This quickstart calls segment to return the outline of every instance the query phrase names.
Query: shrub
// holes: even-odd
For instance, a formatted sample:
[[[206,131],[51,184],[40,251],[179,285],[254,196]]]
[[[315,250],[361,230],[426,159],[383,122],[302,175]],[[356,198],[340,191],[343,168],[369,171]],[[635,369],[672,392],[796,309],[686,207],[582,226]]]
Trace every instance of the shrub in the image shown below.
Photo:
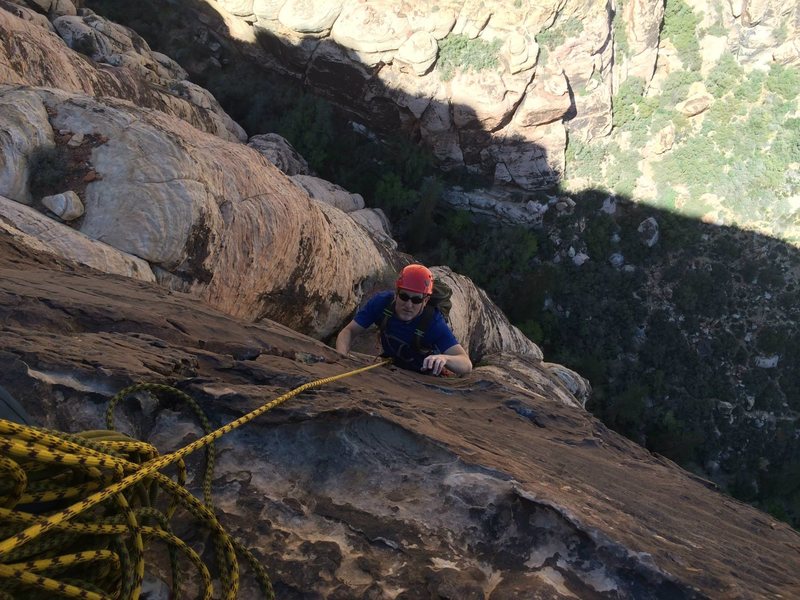
[[[760,98],[767,75],[767,74],[761,71],[755,70],[749,73],[747,77],[743,79],[734,91],[734,97],[738,100],[750,103],[754,103]]]
[[[325,101],[310,95],[303,95],[295,105],[293,109],[284,114],[278,123],[277,132],[291,142],[295,148],[308,162],[312,169],[318,172],[322,170],[332,154],[336,153],[334,146],[334,131],[333,112],[330,104]]]
[[[376,205],[386,211],[391,221],[396,223],[405,219],[406,215],[411,212],[416,204],[419,195],[413,190],[406,188],[403,184],[401,179],[397,174],[390,172],[386,172],[378,182],[375,190],[374,201]]]
[[[631,196],[635,188],[637,180],[641,174],[638,164],[641,157],[637,151],[633,150],[627,152],[617,147],[612,155],[613,160],[607,168],[607,174],[606,178],[608,185],[617,195],[626,196]]]
[[[645,82],[642,78],[636,77],[631,77],[622,82],[616,94],[612,100],[612,120],[614,127],[622,128],[631,123],[637,118],[638,108],[642,101],[645,88]]]
[[[62,146],[52,146],[50,147],[40,147],[35,149],[28,158],[28,185],[32,197],[37,200],[45,196],[65,191],[64,186],[70,172],[68,151]]]
[[[614,41],[616,49],[616,53],[622,57],[628,57],[630,53],[630,48],[624,21],[621,17],[621,5],[620,5],[614,16],[613,25]]]
[[[800,73],[796,68],[788,67],[778,64],[773,64],[766,79],[766,89],[786,99],[794,101],[800,94]]]
[[[685,68],[690,71],[697,71],[701,65],[700,51],[696,30],[700,20],[689,5],[683,0],[667,0],[665,10],[662,36],[671,40],[674,45]]]
[[[659,109],[672,111],[677,103],[686,100],[691,84],[701,80],[700,74],[696,73],[684,71],[676,71],[669,74],[662,85],[661,92],[659,96]]]
[[[720,98],[726,93],[734,88],[735,84],[739,82],[742,77],[744,72],[731,53],[727,52],[722,55],[719,61],[709,73],[705,82],[707,90],[716,98]]]
[[[539,33],[534,37],[539,45],[554,48],[564,43],[566,39],[578,36],[583,30],[583,23],[578,19],[574,17],[570,17],[561,22],[557,25]]]
[[[498,55],[501,43],[499,39],[489,42],[483,40],[479,38],[471,39],[464,35],[452,34],[439,41],[439,49],[438,66],[442,80],[448,81],[454,77],[456,69],[480,71],[497,68],[499,64]]]
[[[570,137],[568,144],[565,159],[567,176],[571,178],[586,178],[593,183],[600,182],[602,178],[602,166],[605,155],[605,150],[600,144],[588,144],[581,141],[577,138]]]

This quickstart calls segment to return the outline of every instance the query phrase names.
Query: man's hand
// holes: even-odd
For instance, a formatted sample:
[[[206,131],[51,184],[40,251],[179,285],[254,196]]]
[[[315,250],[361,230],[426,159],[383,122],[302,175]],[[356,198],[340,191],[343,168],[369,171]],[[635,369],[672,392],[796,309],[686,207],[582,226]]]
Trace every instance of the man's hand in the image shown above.
[[[464,349],[459,343],[447,349],[443,354],[434,354],[426,357],[423,362],[422,372],[430,372],[436,375],[441,374],[445,367],[450,371],[460,376],[470,373],[472,369],[472,362]]]
[[[424,358],[422,368],[422,372],[429,372],[434,375],[438,376],[446,366],[449,358],[443,354],[433,354],[435,355],[430,355]]]

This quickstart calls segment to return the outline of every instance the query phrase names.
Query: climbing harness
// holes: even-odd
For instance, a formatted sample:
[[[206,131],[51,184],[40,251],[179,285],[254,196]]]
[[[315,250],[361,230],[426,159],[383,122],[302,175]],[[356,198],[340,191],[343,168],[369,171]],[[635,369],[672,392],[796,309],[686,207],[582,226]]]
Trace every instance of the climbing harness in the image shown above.
[[[124,389],[112,398],[106,416],[108,429],[71,434],[31,426],[0,419],[0,600],[20,598],[47,599],[57,596],[87,600],[138,600],[145,572],[145,540],[157,540],[165,544],[172,573],[171,598],[181,597],[181,574],[178,557],[186,557],[199,575],[203,600],[213,598],[212,576],[200,556],[170,530],[170,520],[180,506],[208,527],[213,533],[221,597],[232,600],[238,597],[239,573],[237,553],[245,559],[267,599],[275,600],[269,576],[252,553],[227,533],[213,513],[211,486],[214,457],[213,444],[217,439],[303,392],[390,363],[387,360],[301,385],[213,432],[201,408],[184,392],[162,384],[137,384]],[[113,412],[119,400],[141,391],[178,397],[189,403],[200,419],[206,435],[171,454],[159,455],[155,447],[114,431]],[[201,448],[206,448],[206,470],[203,480],[203,502],[185,489],[186,471],[183,458]],[[177,469],[176,481],[160,471],[171,464]],[[170,501],[164,510],[165,495]]]

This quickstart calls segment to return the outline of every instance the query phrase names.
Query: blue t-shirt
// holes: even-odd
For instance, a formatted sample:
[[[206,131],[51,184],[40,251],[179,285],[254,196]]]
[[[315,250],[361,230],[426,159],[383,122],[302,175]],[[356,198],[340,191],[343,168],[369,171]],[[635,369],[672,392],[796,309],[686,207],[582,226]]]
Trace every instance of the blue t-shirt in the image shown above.
[[[422,352],[414,351],[414,336],[422,314],[407,322],[400,320],[394,313],[394,292],[386,291],[377,294],[370,299],[365,306],[358,311],[354,318],[355,322],[362,327],[366,328],[381,321],[386,307],[390,306],[393,316],[389,318],[384,331],[380,336],[384,355],[392,357],[397,365],[404,368],[417,371],[421,370],[424,357],[430,354],[441,354],[459,343],[458,342],[439,311],[435,310],[434,315],[419,345]]]

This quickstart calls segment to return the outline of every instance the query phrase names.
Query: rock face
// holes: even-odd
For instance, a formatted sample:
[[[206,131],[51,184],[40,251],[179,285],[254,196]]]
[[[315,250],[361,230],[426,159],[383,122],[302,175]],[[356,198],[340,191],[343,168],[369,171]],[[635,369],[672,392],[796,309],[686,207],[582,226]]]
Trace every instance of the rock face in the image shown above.
[[[106,96],[125,99],[142,107],[152,108],[180,118],[203,130],[229,140],[245,141],[246,135],[242,128],[231,119],[208,92],[186,80],[186,72],[167,56],[150,51],[145,41],[131,31],[92,14],[84,16],[60,16],[54,20],[55,29],[44,17],[31,11],[10,5],[3,1],[0,5],[0,74],[0,83],[9,84],[51,87],[92,96]],[[65,42],[71,47],[80,48],[93,60],[69,49]],[[53,34],[57,30],[64,40]]]
[[[34,209],[0,196],[0,226],[5,232],[22,239],[29,245],[39,249],[94,268],[99,271],[151,282],[155,282],[155,277],[148,263],[141,259],[117,250],[111,246],[97,241],[67,226],[55,222]]]
[[[311,91],[338,104],[357,121],[378,133],[402,131],[431,150],[443,168],[482,173],[499,185],[530,191],[551,187],[564,178],[566,141],[577,144],[617,141],[612,130],[612,99],[621,102],[622,87],[636,78],[644,90],[650,89],[658,64],[664,76],[682,67],[671,41],[665,44],[665,3],[660,0],[633,0],[614,4],[577,0],[547,3],[453,0],[425,4],[389,0],[368,3],[361,0],[234,0],[205,4],[185,0],[177,3],[187,35],[205,39],[203,51],[214,59],[193,61],[189,68],[201,76],[247,57],[261,67],[290,76]],[[772,63],[800,64],[800,7],[777,0],[717,2],[694,0],[687,3],[700,23],[697,35],[717,39],[702,50],[703,76],[715,65],[722,51],[730,52],[743,67],[765,69]],[[721,27],[727,31],[726,38],[709,31]],[[459,44],[466,49],[463,56],[450,50]]]
[[[389,282],[400,265],[409,260],[395,253],[384,215],[363,208],[362,198],[309,175],[295,175],[294,183],[252,147],[203,132],[168,111],[136,106],[112,95],[98,99],[70,91],[26,86],[15,78],[14,85],[0,86],[0,118],[5,128],[0,140],[0,195],[44,211],[43,197],[78,197],[84,212],[69,223],[82,236],[66,235],[59,247],[76,242],[82,249],[90,239],[108,246],[107,258],[82,259],[88,251],[63,252],[67,257],[101,269],[106,259],[109,272],[119,273],[138,269],[146,279],[152,276],[171,289],[190,292],[229,314],[252,320],[271,318],[300,331],[323,339],[333,334],[348,320],[366,292],[382,278]],[[515,329],[484,294],[465,285],[458,293],[461,303],[474,303],[491,324],[491,336],[483,336],[485,326],[475,320],[457,323],[465,344],[475,358],[497,351],[513,351],[540,359],[540,350]],[[0,62],[12,76],[25,71],[31,80],[45,80],[36,69],[9,53]],[[9,31],[21,29],[27,21],[1,10]],[[90,75],[100,72],[79,56],[76,64],[91,66]],[[42,239],[42,226],[35,231],[23,230]],[[137,266],[119,267],[118,258]],[[71,58],[78,56],[62,46],[61,51]]]
[[[213,493],[221,524],[253,551],[270,574],[278,598],[469,598],[482,599],[614,597],[618,598],[797,597],[800,593],[800,535],[784,524],[714,491],[709,485],[606,429],[586,413],[554,400],[569,393],[541,370],[534,390],[521,388],[491,365],[478,367],[468,378],[451,380],[380,368],[302,394],[220,439]],[[104,428],[103,412],[111,395],[135,381],[174,384],[199,401],[216,428],[300,384],[350,370],[358,364],[340,359],[332,349],[273,322],[245,323],[216,311],[189,295],[169,292],[158,285],[100,273],[33,250],[18,239],[0,230],[0,366],[4,385],[40,425],[70,431]],[[121,405],[116,418],[122,429],[154,443],[162,454],[185,444],[202,432],[188,408],[142,396]],[[211,562],[210,542],[181,516],[174,530],[192,533],[190,543],[206,546],[205,558]],[[199,457],[191,456],[189,489],[200,495]],[[254,583],[245,577],[239,597],[258,598]],[[150,578],[162,576],[158,565],[147,564]]]
[[[329,336],[357,301],[352,284],[388,266],[387,258],[368,235],[341,211],[312,199],[251,148],[209,135],[164,114],[107,98],[102,104],[89,98],[54,90],[8,88],[0,93],[0,105],[29,108],[22,114],[16,110],[20,130],[65,131],[103,141],[92,148],[88,161],[97,177],[82,189],[85,212],[77,229],[86,235],[151,263],[161,281],[174,288],[194,292],[228,313],[252,319],[270,316],[306,332]],[[25,204],[34,201],[23,186],[24,176],[3,177],[19,184],[1,192]],[[26,163],[7,162],[6,172],[24,174]],[[28,140],[28,154],[38,148],[36,138]],[[275,293],[284,299],[276,302]]]
[[[270,133],[268,134],[261,134],[252,136],[248,141],[248,145],[252,147],[262,154],[274,165],[287,175],[310,175],[311,173],[308,165],[306,161],[285,138],[277,134]]]

